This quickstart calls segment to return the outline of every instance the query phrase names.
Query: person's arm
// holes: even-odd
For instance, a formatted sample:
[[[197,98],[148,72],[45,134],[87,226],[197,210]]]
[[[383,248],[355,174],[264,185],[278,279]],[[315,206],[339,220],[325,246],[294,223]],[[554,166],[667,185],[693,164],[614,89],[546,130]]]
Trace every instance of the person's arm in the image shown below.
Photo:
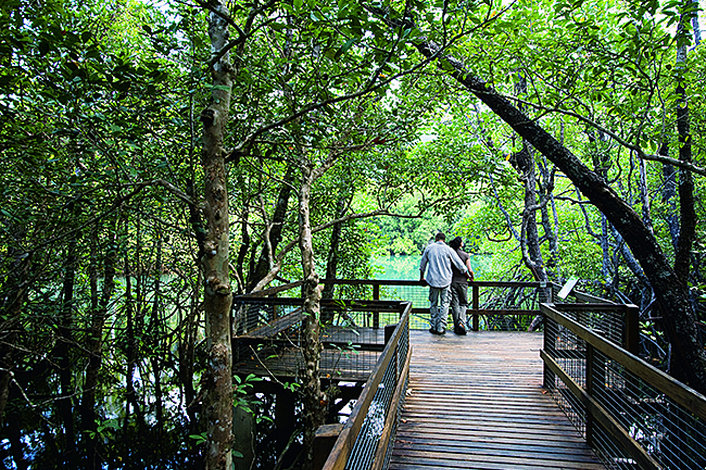
[[[467,258],[465,262],[468,272],[468,279],[472,281],[474,278],[474,273],[471,267],[470,262],[470,258]]]
[[[463,263],[458,255],[455,250],[454,250],[450,247],[448,247],[448,251],[450,254],[450,258],[452,262],[458,269],[460,271],[468,275],[469,271],[469,270],[464,263]]]
[[[421,260],[420,269],[420,281],[424,281],[424,276],[425,272],[428,262],[428,251],[429,250],[425,249],[422,256]]]

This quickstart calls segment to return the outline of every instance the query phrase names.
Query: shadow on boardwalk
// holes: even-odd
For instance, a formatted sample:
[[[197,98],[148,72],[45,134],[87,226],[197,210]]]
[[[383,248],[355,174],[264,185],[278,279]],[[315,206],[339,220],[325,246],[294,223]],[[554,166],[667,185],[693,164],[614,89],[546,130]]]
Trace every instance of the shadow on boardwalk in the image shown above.
[[[440,337],[419,330],[410,332],[413,351],[409,388],[391,460],[390,469],[571,469],[604,469],[585,442],[551,398],[542,388],[542,362],[539,356],[542,340],[542,333],[504,332],[471,332],[466,336],[456,336],[452,332]]]

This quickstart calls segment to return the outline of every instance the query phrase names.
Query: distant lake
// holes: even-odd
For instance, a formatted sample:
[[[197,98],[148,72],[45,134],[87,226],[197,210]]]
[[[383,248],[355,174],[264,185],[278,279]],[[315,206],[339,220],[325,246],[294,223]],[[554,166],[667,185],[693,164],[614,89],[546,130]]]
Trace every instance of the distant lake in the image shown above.
[[[377,258],[373,260],[373,264],[381,268],[382,272],[376,273],[375,279],[382,280],[419,280],[419,264],[422,256],[408,255],[391,255]]]
[[[419,267],[421,259],[421,254],[419,255],[392,255],[379,257],[373,260],[373,265],[379,267],[382,271],[375,274],[375,279],[382,280],[419,280]],[[477,278],[483,278],[483,267],[492,255],[471,255],[470,261]]]

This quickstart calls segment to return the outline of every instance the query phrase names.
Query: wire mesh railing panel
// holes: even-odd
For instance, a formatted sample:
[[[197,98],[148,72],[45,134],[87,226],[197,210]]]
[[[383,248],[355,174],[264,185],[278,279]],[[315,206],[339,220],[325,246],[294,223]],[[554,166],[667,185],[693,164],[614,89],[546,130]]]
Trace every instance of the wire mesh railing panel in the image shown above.
[[[578,384],[585,387],[586,350],[584,342],[569,330],[550,319],[545,319],[544,331],[545,337],[545,344],[551,345],[546,350],[566,374]],[[545,385],[551,393],[558,405],[564,412],[580,433],[585,435],[586,415],[584,408],[565,383],[558,377],[552,375],[552,380]]]
[[[603,337],[619,345],[624,344],[625,320],[625,310],[614,306],[609,305],[603,306],[591,304],[591,308],[587,308],[582,304],[564,304],[557,307],[572,319],[586,328]]]
[[[234,300],[233,314],[236,337],[234,344],[234,359],[243,370],[258,369],[277,375],[296,376],[306,367],[300,349],[303,300],[299,299],[283,298],[239,297]],[[368,305],[348,300],[334,303],[322,300],[321,307],[322,318],[328,316],[332,319],[321,330],[320,337],[324,347],[320,359],[320,369],[323,377],[365,380],[374,368],[385,343],[385,327],[399,323],[400,318],[399,303],[368,301]]]
[[[555,372],[545,373],[545,384],[560,406],[584,435],[608,468],[615,469],[652,468],[699,470],[706,469],[706,421],[704,417],[705,398],[674,380],[620,347],[620,337],[606,338],[602,334],[609,329],[602,327],[609,321],[591,311],[557,312],[552,307],[542,306],[545,316],[545,353],[555,364],[548,368]],[[622,328],[611,327],[618,332]],[[567,381],[560,377],[565,373]]]
[[[405,322],[401,324],[402,331],[402,335],[398,343],[398,349],[396,357],[397,363],[397,370],[400,371],[403,369],[406,360],[409,354],[409,334],[410,326],[409,322]]]
[[[515,309],[522,310],[538,310],[538,293],[536,287],[518,284],[516,285],[480,286],[479,308],[493,310]]]
[[[599,424],[595,424],[595,432],[593,438],[593,446],[598,456],[604,464],[608,470],[634,470],[638,468],[635,461],[618,445],[613,437]]]
[[[238,335],[249,333],[269,324],[278,319],[286,316],[301,308],[295,305],[284,305],[273,303],[266,303],[261,301],[255,302],[249,302],[235,301],[233,307],[233,317],[234,332]]]
[[[400,312],[380,311],[375,311],[374,309],[360,310],[355,310],[338,307],[322,307],[322,318],[329,319],[323,323],[335,328],[348,329],[353,331],[365,328],[383,328],[384,326],[396,324],[399,320],[400,316]]]
[[[472,313],[475,305],[482,314],[478,320],[479,330],[489,330],[524,331],[528,328],[533,318],[538,312],[538,302],[543,299],[542,294],[546,289],[536,282],[505,281],[501,282],[483,281],[469,283],[468,298],[468,327],[473,329]],[[410,322],[411,329],[426,329],[430,326],[429,311],[429,287],[421,282],[405,280],[324,280],[327,286],[333,285],[333,299],[349,298],[398,301],[406,301],[412,304],[413,312]],[[486,311],[498,311],[497,315]],[[475,292],[479,295],[474,299]]]
[[[400,304],[405,310],[384,349],[373,372],[368,379],[348,421],[323,468],[329,470],[336,468],[362,470],[387,467],[378,465],[389,461],[398,423],[400,411],[408,382],[407,366],[410,352],[409,341],[409,315],[412,305]]]
[[[398,326],[401,329],[399,339],[395,348],[394,354],[387,366],[382,379],[369,406],[362,426],[357,436],[345,468],[352,470],[358,470],[370,468],[376,454],[380,454],[378,448],[385,424],[392,427],[383,455],[385,462],[389,460],[398,424],[404,393],[401,394],[397,403],[392,403],[395,390],[400,379],[405,381],[403,390],[407,390],[408,376],[400,377],[409,353],[409,322],[405,321]]]
[[[382,380],[379,384],[372,401],[369,406],[362,426],[355,441],[352,451],[345,468],[349,470],[357,470],[370,468],[375,456],[379,442],[384,430],[396,384],[397,374],[397,361],[393,359],[388,364]]]
[[[538,312],[539,289],[535,286],[522,283],[513,284],[507,283],[499,283],[499,285],[481,285],[478,289],[478,298],[475,302],[480,310],[495,310],[498,314],[487,313],[480,315],[478,322],[479,330],[526,331],[532,321],[534,314],[529,314],[525,312]],[[524,311],[525,313],[512,314],[513,311]],[[469,316],[469,324],[471,320]]]
[[[706,422],[695,416],[691,410],[686,409],[645,381],[629,371],[624,366],[601,353],[597,352],[594,359],[606,373],[593,375],[593,396],[630,434],[647,452],[665,468],[678,469],[706,469]]]
[[[395,300],[411,302],[412,304],[412,308],[428,308],[429,304],[429,289],[427,286],[419,285],[400,285],[396,286],[392,285],[385,285],[380,287],[380,298],[386,300]]]

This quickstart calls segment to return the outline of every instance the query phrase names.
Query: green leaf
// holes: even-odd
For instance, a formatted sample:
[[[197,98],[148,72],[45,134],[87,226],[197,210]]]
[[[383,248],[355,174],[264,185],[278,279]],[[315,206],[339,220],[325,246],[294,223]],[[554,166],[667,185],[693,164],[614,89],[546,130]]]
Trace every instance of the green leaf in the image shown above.
[[[351,48],[356,41],[356,40],[352,38],[345,42],[338,50],[334,55],[334,59],[337,60]]]

